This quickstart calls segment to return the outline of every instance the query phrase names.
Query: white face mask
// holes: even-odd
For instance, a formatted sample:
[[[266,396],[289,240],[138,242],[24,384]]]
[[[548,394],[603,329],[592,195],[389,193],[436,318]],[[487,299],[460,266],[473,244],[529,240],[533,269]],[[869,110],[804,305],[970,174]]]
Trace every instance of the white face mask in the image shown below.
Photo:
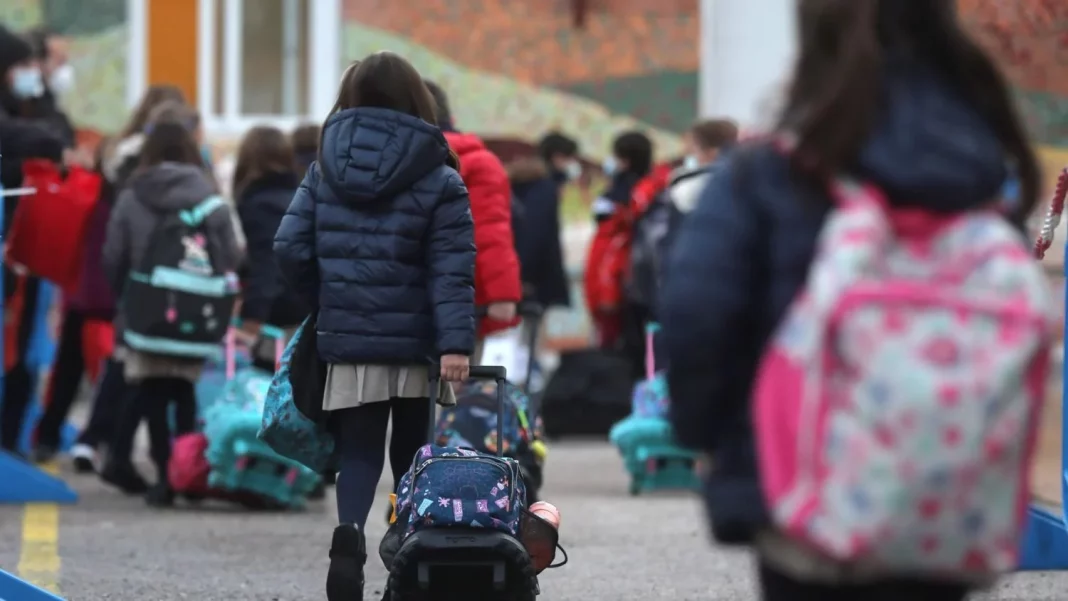
[[[581,163],[577,160],[573,160],[567,164],[565,171],[568,181],[575,181],[581,177],[583,170]]]
[[[35,67],[25,67],[14,70],[11,86],[11,91],[14,96],[22,100],[40,97],[44,94],[45,89],[41,73],[39,69]]]
[[[616,173],[618,165],[616,160],[614,156],[610,156],[605,159],[602,165],[602,169],[605,175],[611,177]]]
[[[69,64],[64,64],[53,71],[49,79],[49,88],[55,95],[61,95],[69,91],[74,87],[75,81],[75,72],[73,67]]]

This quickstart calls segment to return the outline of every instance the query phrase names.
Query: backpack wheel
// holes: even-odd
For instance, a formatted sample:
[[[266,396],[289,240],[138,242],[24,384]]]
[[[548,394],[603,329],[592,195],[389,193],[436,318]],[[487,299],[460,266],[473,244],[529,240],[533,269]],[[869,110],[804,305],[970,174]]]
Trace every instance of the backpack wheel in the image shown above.
[[[636,480],[632,480],[629,486],[629,494],[632,496],[637,496],[641,494],[642,488],[641,482]]]

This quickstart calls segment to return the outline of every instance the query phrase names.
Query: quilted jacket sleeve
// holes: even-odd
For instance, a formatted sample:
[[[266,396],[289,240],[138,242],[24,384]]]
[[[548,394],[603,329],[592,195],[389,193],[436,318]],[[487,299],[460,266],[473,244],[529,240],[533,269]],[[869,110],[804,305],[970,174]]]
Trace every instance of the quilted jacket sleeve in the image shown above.
[[[511,188],[506,171],[497,157],[488,151],[481,151],[464,157],[461,168],[464,182],[469,191],[471,211],[474,222],[474,237],[476,249],[475,266],[475,281],[477,304],[484,305],[499,302],[518,302],[522,296],[520,269],[512,228],[511,203]]]
[[[756,203],[740,194],[731,167],[725,166],[722,173],[706,188],[692,213],[682,223],[672,253],[661,299],[663,341],[668,366],[668,381],[672,400],[671,418],[677,439],[684,446],[700,450],[712,450],[716,442],[709,439],[714,425],[734,410],[728,404],[727,386],[736,374],[729,373],[730,357],[738,340],[747,335],[761,304],[752,297],[758,278],[756,259],[760,245],[760,230]]]
[[[305,176],[280,224],[274,238],[274,253],[284,278],[310,307],[318,307],[320,283],[316,246],[315,193],[320,178],[317,164],[313,164]]]
[[[441,198],[432,214],[427,251],[427,261],[431,277],[429,289],[434,313],[437,348],[440,354],[472,354],[475,344],[475,256],[474,227],[467,188],[457,173],[453,172],[447,179]]]
[[[123,293],[132,265],[132,249],[130,215],[134,208],[136,200],[132,191],[126,190],[119,194],[114,207],[111,211],[107,226],[105,239],[101,253],[101,265],[112,291],[119,297]]]

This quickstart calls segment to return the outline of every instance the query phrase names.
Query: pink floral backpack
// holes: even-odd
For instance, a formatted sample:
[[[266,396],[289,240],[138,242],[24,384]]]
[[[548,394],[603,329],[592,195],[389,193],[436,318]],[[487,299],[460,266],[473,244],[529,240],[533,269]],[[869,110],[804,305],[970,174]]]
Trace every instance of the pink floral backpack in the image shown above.
[[[914,209],[892,209],[879,188],[840,176],[828,184],[835,205],[819,236],[817,252],[805,285],[768,345],[757,376],[753,406],[761,482],[776,527],[788,536],[836,560],[879,566],[893,572],[983,576],[1014,569],[1029,495],[1029,466],[1045,385],[1056,312],[1048,281],[1019,231],[991,208],[945,216]]]

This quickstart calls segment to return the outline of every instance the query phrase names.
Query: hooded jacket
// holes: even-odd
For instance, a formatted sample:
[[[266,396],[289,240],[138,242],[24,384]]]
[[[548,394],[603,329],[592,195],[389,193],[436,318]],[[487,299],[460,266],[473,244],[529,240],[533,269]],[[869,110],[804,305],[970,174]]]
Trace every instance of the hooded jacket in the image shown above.
[[[324,124],[320,162],[312,165],[296,193],[274,239],[274,251],[287,280],[313,309],[318,309],[317,345],[320,358],[330,364],[425,365],[445,354],[471,354],[475,345],[474,230],[467,190],[458,172],[447,164],[450,147],[439,129],[421,119],[388,109],[364,107],[339,111]]]
[[[282,327],[299,325],[309,313],[302,298],[286,284],[273,253],[273,243],[274,237],[300,183],[299,177],[293,172],[274,172],[265,174],[247,185],[236,200],[237,208],[247,243],[245,276],[243,280],[241,312],[242,318]]]
[[[507,174],[499,159],[486,148],[482,140],[475,135],[445,130],[444,136],[452,150],[460,157],[460,174],[469,192],[476,248],[475,279],[475,302],[479,307],[499,302],[518,302],[522,296],[519,261],[517,256],[512,229],[511,192]],[[496,322],[487,318],[481,321],[479,335],[486,335],[518,323],[518,319],[511,323]]]
[[[530,288],[529,294],[543,307],[570,306],[570,288],[565,268],[561,238],[560,209],[561,188],[567,176],[551,174],[544,161],[536,157],[525,157],[508,166],[513,195],[522,209],[522,218],[515,233],[523,283]]]
[[[191,208],[217,193],[214,183],[201,167],[187,164],[165,162],[132,175],[118,197],[109,219],[102,254],[103,269],[121,306],[121,295],[131,270],[140,264],[151,243],[154,231],[160,220],[168,214]],[[240,251],[236,241],[229,211],[220,208],[208,216],[203,225],[215,268],[220,271],[236,271],[241,261]],[[122,313],[120,310],[115,327],[118,340],[122,340]]]
[[[721,162],[693,211],[683,220],[674,248],[660,304],[674,432],[680,444],[712,454],[714,462],[706,483],[706,498],[715,536],[724,543],[747,543],[769,520],[759,484],[749,401],[756,368],[766,342],[804,283],[815,250],[817,236],[830,207],[824,187],[795,178],[785,157],[765,143],[754,142],[737,149]],[[922,66],[906,65],[888,75],[881,115],[850,172],[881,187],[895,206],[919,206],[932,211],[952,213],[977,207],[995,198],[1007,175],[1002,147],[991,128],[951,88]]]

